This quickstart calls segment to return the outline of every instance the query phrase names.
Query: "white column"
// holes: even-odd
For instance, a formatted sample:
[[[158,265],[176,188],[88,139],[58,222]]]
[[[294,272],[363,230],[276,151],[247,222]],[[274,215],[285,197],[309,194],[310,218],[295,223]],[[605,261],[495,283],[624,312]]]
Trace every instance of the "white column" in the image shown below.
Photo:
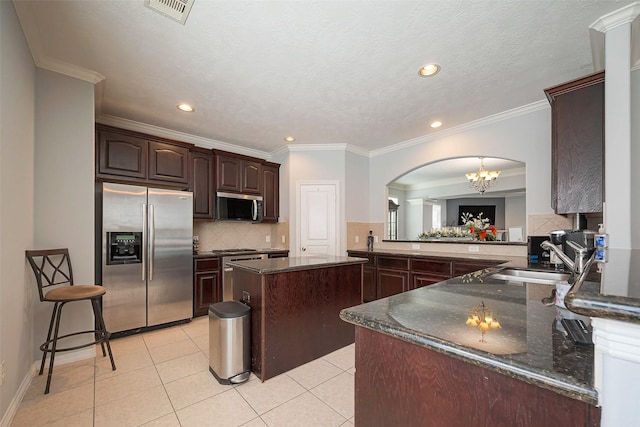
[[[602,17],[592,24],[590,28],[605,33],[605,195],[606,203],[604,211],[605,226],[610,236],[610,247],[628,249],[632,247],[630,227],[632,220],[631,198],[632,194],[631,167],[631,58],[632,47],[631,30],[632,23],[640,13],[640,1]],[[599,404],[602,410],[601,427],[612,427],[636,425],[640,419],[640,407],[637,400],[640,395],[640,324],[601,318],[593,318],[591,323],[593,327],[594,351],[594,385],[598,392]],[[621,275],[622,287],[629,277],[616,269],[615,273]]]
[[[595,346],[594,375],[594,384],[599,396],[599,405],[602,410],[601,423],[602,427],[636,426],[640,418],[640,405],[638,405],[638,396],[640,396],[640,324],[600,318],[593,318],[591,323],[593,327],[593,338]]]
[[[605,227],[610,236],[610,246],[616,248],[631,248],[631,235],[629,229],[631,222],[631,120],[630,114],[631,87],[630,83],[631,53],[631,23],[638,14],[638,2],[601,18],[591,25],[592,29],[605,33],[605,196],[606,202],[604,210]]]

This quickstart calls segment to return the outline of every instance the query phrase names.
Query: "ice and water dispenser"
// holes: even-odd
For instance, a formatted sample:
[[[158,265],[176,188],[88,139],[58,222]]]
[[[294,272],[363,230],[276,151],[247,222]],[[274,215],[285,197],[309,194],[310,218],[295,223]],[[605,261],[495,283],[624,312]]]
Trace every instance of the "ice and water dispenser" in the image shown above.
[[[107,265],[142,263],[142,232],[107,232],[107,239],[108,243],[107,248]]]

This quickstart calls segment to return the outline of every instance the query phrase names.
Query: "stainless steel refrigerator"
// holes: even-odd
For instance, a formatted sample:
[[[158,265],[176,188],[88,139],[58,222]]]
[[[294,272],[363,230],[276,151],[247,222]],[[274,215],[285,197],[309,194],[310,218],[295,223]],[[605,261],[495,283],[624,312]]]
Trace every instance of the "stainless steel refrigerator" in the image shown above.
[[[111,332],[129,331],[191,318],[193,311],[193,277],[192,244],[193,210],[192,193],[188,192],[109,183],[103,183],[99,188],[102,213],[102,278],[101,282],[107,291],[103,298],[103,314],[107,329]]]

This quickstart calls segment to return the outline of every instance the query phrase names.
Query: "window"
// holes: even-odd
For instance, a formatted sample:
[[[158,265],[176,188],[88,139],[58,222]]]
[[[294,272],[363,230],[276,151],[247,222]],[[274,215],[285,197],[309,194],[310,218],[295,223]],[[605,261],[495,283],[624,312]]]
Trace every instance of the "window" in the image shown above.
[[[399,204],[397,198],[389,198],[388,203],[388,226],[389,234],[388,239],[393,240],[397,240],[398,230],[398,212]]]

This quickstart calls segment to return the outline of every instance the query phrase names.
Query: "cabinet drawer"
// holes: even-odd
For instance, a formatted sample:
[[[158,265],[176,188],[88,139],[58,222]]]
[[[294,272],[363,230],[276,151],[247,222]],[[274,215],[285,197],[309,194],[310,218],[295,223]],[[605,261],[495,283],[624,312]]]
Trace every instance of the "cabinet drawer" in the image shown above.
[[[218,270],[220,266],[220,258],[207,258],[203,259],[195,259],[195,271],[198,272],[203,271]]]
[[[409,258],[401,257],[377,256],[377,265],[379,268],[383,268],[399,270],[408,271],[409,269]]]
[[[447,276],[451,276],[451,266],[452,262],[448,260],[446,261],[442,260],[426,259],[411,259],[411,271],[416,272],[436,274]]]

